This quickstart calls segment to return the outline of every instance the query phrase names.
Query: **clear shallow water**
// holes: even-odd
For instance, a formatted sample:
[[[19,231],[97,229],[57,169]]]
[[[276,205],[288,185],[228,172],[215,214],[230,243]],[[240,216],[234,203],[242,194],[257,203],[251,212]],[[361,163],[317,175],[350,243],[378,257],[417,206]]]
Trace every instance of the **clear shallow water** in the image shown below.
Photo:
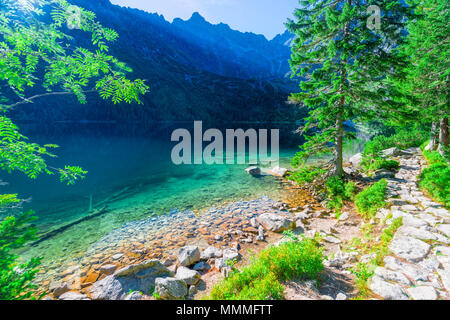
[[[201,210],[213,206],[220,206],[227,202],[255,198],[265,195],[277,199],[281,185],[279,180],[271,176],[252,178],[244,170],[248,165],[173,165],[170,158],[171,150],[174,144],[169,141],[173,126],[162,126],[143,132],[133,127],[120,128],[113,125],[58,125],[50,128],[27,126],[23,127],[26,134],[33,141],[41,143],[56,143],[62,147],[54,151],[59,157],[48,161],[52,166],[79,165],[89,172],[85,180],[73,186],[61,185],[56,177],[42,176],[35,181],[31,181],[19,174],[1,176],[2,180],[10,183],[2,192],[18,193],[20,198],[29,199],[24,209],[33,209],[39,218],[36,223],[40,233],[45,234],[91,214],[90,207],[94,210],[105,208],[105,213],[99,216],[79,223],[32,247],[22,254],[26,256],[44,256],[44,267],[58,261],[68,260],[81,256],[94,243],[113,230],[121,227],[124,223],[167,213],[173,210]],[[290,159],[298,149],[288,146],[280,149],[280,165],[288,167]]]

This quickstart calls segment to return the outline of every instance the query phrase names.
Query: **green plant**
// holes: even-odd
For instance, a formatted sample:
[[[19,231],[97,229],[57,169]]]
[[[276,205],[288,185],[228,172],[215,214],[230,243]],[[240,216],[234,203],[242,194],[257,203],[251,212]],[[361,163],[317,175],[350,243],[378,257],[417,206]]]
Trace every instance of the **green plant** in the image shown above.
[[[368,287],[367,283],[370,277],[372,277],[374,273],[371,267],[366,264],[360,263],[359,262],[355,269],[351,269],[351,271],[356,277],[356,278],[355,282],[358,289],[359,293],[358,297],[355,299],[365,299],[370,296],[370,290]]]
[[[326,170],[322,168],[315,166],[304,166],[306,167],[302,167],[295,171],[291,173],[288,177],[288,179],[296,182],[300,185],[302,185],[314,182],[315,179],[325,174]]]
[[[450,165],[443,163],[437,163],[425,168],[419,176],[419,185],[421,189],[426,191],[432,198],[450,208]]]
[[[302,78],[299,92],[291,95],[291,101],[305,105],[310,111],[302,132],[308,135],[307,141],[301,148],[299,158],[304,159],[313,154],[334,151],[332,172],[339,176],[343,176],[343,143],[345,138],[354,138],[355,135],[344,130],[344,122],[348,120],[356,121],[361,120],[365,121],[377,118],[386,110],[391,110],[395,102],[392,97],[397,93],[386,79],[396,72],[403,63],[394,50],[383,50],[388,43],[395,43],[398,47],[405,39],[399,31],[403,29],[407,21],[414,16],[411,7],[403,5],[400,0],[377,0],[378,7],[389,8],[389,14],[382,15],[383,33],[370,30],[365,23],[361,23],[361,17],[367,17],[367,1],[332,0],[318,1],[301,1],[302,7],[294,12],[295,21],[290,19],[286,27],[297,36],[292,46],[292,55],[290,63],[293,75]]]
[[[323,257],[322,250],[317,247],[317,243],[313,240],[309,239],[304,239],[300,240],[291,234],[289,241],[283,243],[278,246],[272,246],[262,251],[257,258],[253,259],[252,263],[241,271],[233,273],[230,277],[214,287],[209,298],[220,300],[237,300],[248,299],[252,300],[263,299],[282,299],[284,288],[280,282],[294,278],[317,279],[317,274],[323,270]]]
[[[328,199],[328,206],[335,209],[339,212],[344,205],[344,201],[349,200],[353,200],[355,196],[356,190],[356,185],[353,181],[346,182],[338,176],[332,176],[327,179],[325,186],[326,192]]]
[[[378,159],[381,151],[391,148],[396,147],[400,149],[407,149],[413,147],[420,147],[425,140],[427,140],[429,133],[425,130],[419,127],[415,128],[401,128],[396,130],[398,131],[394,134],[389,136],[378,136],[374,137],[371,141],[367,142],[364,148],[363,155],[371,159]]]
[[[364,190],[357,195],[355,199],[355,204],[360,215],[365,218],[369,218],[374,217],[377,211],[382,207],[386,206],[385,198],[387,185],[387,180],[383,179],[369,187]]]
[[[36,219],[30,210],[17,216],[9,216],[0,221],[0,300],[20,300],[32,298],[32,290],[36,288],[32,281],[39,270],[37,268],[41,260],[40,258],[34,258],[27,262],[20,262],[19,257],[13,253],[13,250],[21,248],[30,241],[36,239],[36,228],[29,226]]]

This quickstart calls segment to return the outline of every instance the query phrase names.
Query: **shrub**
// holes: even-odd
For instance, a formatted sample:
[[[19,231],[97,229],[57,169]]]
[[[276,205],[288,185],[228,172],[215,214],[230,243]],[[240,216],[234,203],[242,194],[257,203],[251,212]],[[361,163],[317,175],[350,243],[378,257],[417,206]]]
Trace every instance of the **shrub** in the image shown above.
[[[418,147],[422,145],[424,141],[428,138],[429,134],[426,130],[405,128],[399,130],[394,134],[390,136],[377,136],[367,143],[366,143],[363,154],[368,156],[372,158],[377,158],[378,154],[382,151],[389,148],[396,147],[400,149],[407,149],[413,147]]]
[[[426,167],[419,176],[419,184],[420,188],[426,191],[432,198],[450,208],[450,165],[443,163],[436,163],[438,164],[433,164],[427,168]]]
[[[288,176],[288,179],[296,182],[300,185],[311,183],[318,177],[325,174],[326,170],[322,168],[315,166],[305,166],[295,171]]]
[[[333,208],[339,211],[343,206],[345,200],[353,200],[355,196],[356,191],[356,187],[355,183],[351,182],[352,181],[345,183],[344,180],[336,176],[332,176],[326,181],[325,186],[326,191],[328,199],[328,205]]]
[[[18,215],[17,217],[9,216],[0,221],[0,300],[20,300],[32,298],[32,294],[31,290],[37,288],[31,283],[38,271],[37,267],[40,263],[40,258],[31,259],[30,261],[22,263],[18,260],[18,257],[10,251],[23,247],[28,242],[35,239],[36,229],[30,226],[30,223],[36,219],[31,211]]]
[[[230,277],[214,287],[209,298],[216,300],[256,300],[283,299],[284,288],[280,282],[294,278],[303,279],[317,279],[318,274],[323,270],[323,257],[322,250],[317,247],[317,243],[313,240],[309,239],[294,239],[276,246],[273,246],[263,250],[257,258],[240,272],[233,272]]]
[[[355,199],[355,204],[360,215],[366,218],[374,217],[378,210],[386,205],[385,199],[387,184],[387,180],[383,179],[371,186],[372,187],[367,188],[358,194]]]
[[[364,170],[369,171],[374,171],[382,169],[388,169],[386,170],[396,169],[400,166],[399,162],[394,160],[388,160],[378,157],[374,159],[369,158],[365,157],[362,162],[361,165]]]

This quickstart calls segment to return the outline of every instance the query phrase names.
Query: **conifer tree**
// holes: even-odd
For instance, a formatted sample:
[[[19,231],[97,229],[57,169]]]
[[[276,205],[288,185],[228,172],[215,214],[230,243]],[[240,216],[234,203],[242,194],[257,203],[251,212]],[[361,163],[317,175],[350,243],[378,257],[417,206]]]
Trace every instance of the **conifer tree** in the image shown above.
[[[439,139],[439,151],[443,155],[448,146],[448,119],[450,107],[448,97],[450,66],[450,43],[448,37],[450,33],[450,3],[446,0],[415,0],[417,7],[416,11],[420,18],[412,20],[408,23],[408,35],[405,45],[400,48],[400,52],[404,55],[404,59],[409,61],[405,72],[406,76],[397,82],[397,86],[409,97],[404,108],[409,108],[416,112],[416,121],[432,123],[430,144],[426,148],[433,150],[437,147],[437,143]],[[439,136],[437,131],[439,126]]]
[[[318,0],[300,1],[300,8],[294,12],[295,20],[289,20],[287,24],[288,29],[297,35],[294,44],[290,63],[294,74],[304,79],[300,84],[301,92],[292,94],[291,100],[303,103],[311,110],[303,131],[310,134],[296,159],[305,159],[313,153],[334,151],[332,174],[343,176],[343,156],[344,122],[348,120],[359,121],[387,116],[384,112],[398,104],[393,97],[396,93],[387,83],[388,77],[396,72],[403,63],[392,49],[403,43],[406,19],[412,15],[412,8],[397,0]]]

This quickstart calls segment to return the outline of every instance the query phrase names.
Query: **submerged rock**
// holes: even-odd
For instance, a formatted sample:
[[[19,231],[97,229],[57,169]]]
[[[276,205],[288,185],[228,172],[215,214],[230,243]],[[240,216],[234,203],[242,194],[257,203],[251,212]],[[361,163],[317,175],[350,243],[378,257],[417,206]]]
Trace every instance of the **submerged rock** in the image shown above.
[[[125,267],[97,282],[88,289],[88,290],[93,300],[115,300],[124,299],[130,290],[135,291],[149,292],[155,285],[155,278],[163,276],[171,276],[174,274],[171,272],[157,260],[148,260],[142,263]]]
[[[261,175],[261,170],[260,168],[256,166],[251,166],[253,167],[250,167],[244,170],[247,172],[247,173],[253,176],[256,176]]]

